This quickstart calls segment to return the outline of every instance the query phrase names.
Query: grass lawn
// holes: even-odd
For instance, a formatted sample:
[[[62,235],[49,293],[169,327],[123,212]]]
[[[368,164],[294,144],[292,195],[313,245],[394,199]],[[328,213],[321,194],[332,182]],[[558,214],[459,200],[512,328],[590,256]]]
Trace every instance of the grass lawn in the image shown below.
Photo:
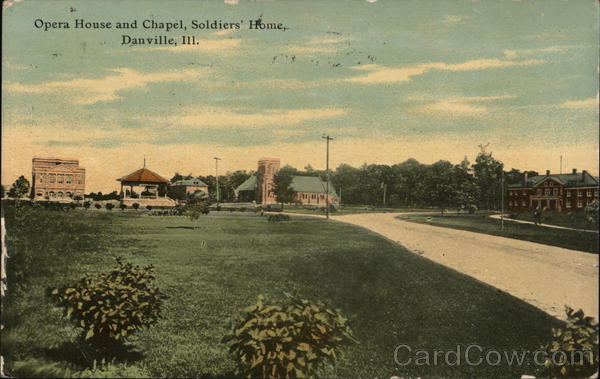
[[[504,226],[504,230],[501,230],[501,220],[493,219],[487,216],[491,213],[485,212],[473,214],[457,214],[449,212],[442,216],[439,214],[432,214],[426,215],[422,214],[406,215],[398,216],[403,220],[481,233],[494,235],[524,240],[593,253],[598,253],[598,234],[594,233],[568,230],[511,222],[509,218],[505,218]]]
[[[360,344],[350,346],[336,367],[325,373],[325,377],[356,378],[387,378],[391,376],[512,377],[536,372],[530,357],[524,365],[458,365],[398,366],[393,359],[396,345],[406,344],[415,349],[456,349],[457,345],[477,344],[486,349],[527,351],[537,349],[551,337],[550,328],[560,326],[559,321],[518,299],[416,255],[389,241],[356,227],[317,219],[295,218],[288,222],[271,223],[258,216],[218,217],[206,216],[194,221],[181,217],[139,215],[131,212],[88,212],[81,210],[62,212],[36,210],[35,218],[27,222],[27,229],[39,222],[41,234],[29,239],[44,239],[31,245],[40,250],[29,263],[32,268],[43,265],[34,277],[25,280],[18,286],[9,282],[9,299],[3,304],[6,342],[3,348],[9,372],[13,362],[32,358],[76,366],[81,363],[71,341],[77,331],[44,296],[44,288],[71,283],[87,273],[111,270],[118,255],[135,264],[154,264],[160,289],[168,295],[162,321],[130,338],[139,354],[128,357],[127,364],[138,375],[178,377],[220,377],[234,372],[234,364],[221,340],[233,315],[254,302],[259,294],[281,299],[283,291],[296,292],[300,297],[322,301],[338,309],[347,317]],[[68,227],[72,238],[81,241],[91,240],[90,244],[61,245],[59,233],[42,233],[61,220],[66,220],[62,227]],[[89,235],[90,228],[98,230],[98,236]],[[10,264],[20,254],[12,251]]]

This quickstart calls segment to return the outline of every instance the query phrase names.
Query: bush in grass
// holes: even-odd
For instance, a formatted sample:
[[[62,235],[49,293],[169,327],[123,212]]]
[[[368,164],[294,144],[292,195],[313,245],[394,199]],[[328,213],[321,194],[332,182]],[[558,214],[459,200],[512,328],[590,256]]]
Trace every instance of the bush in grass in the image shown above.
[[[567,319],[565,328],[552,328],[553,341],[541,348],[546,351],[547,357],[545,364],[545,372],[541,375],[553,377],[588,377],[598,370],[598,323],[594,321],[593,317],[585,316],[582,310],[576,312],[567,305],[565,308]]]
[[[91,206],[91,202],[89,201],[85,201],[83,204],[83,206],[86,210]]]
[[[147,205],[146,208],[148,211],[152,210],[152,206],[151,205]]]
[[[138,210],[140,206],[140,204],[138,203],[133,203],[132,206],[134,210]]]
[[[231,333],[225,336],[222,341],[230,346],[230,351],[237,363],[238,375],[249,378],[301,378],[314,377],[327,365],[333,365],[344,346],[355,341],[347,321],[338,311],[327,308],[320,302],[315,303],[286,294],[288,300],[282,303],[265,301],[263,297],[259,296],[257,303],[245,309],[244,314],[232,323]]]
[[[123,203],[122,202],[119,206],[122,211],[125,211],[123,210],[127,209],[127,205]]]
[[[58,305],[64,308],[66,317],[73,321],[78,327],[82,328],[81,338],[95,348],[98,353],[105,356],[109,349],[137,330],[151,325],[157,322],[161,315],[161,309],[165,296],[154,284],[155,278],[152,266],[144,267],[134,266],[130,263],[123,263],[121,259],[117,259],[118,266],[111,272],[83,278],[73,285],[60,288],[49,289],[49,295]]]
[[[116,206],[112,203],[106,203],[105,206],[106,209],[110,211]]]
[[[96,209],[101,209],[102,207],[103,206],[99,203],[95,203],[94,205]]]

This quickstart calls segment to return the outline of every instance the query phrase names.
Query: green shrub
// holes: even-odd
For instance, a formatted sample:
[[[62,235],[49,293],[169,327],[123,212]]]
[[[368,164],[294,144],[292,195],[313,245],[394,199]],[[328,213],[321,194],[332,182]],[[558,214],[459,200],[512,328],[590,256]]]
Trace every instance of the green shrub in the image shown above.
[[[94,205],[96,209],[98,209],[102,208],[102,205],[99,203],[95,203]]]
[[[138,210],[140,206],[140,204],[138,203],[133,203],[132,206],[134,210]]]
[[[150,211],[151,209],[152,211],[152,206],[151,205],[147,205],[146,208],[146,209]]]
[[[119,205],[119,206],[122,211],[125,211],[123,210],[127,209],[128,206],[126,204],[122,203]]]
[[[86,209],[87,209],[91,206],[91,202],[90,201],[86,201],[83,203],[83,207]]]
[[[547,359],[545,363],[546,371],[542,375],[554,377],[588,377],[594,373],[598,367],[598,323],[594,322],[593,317],[585,316],[582,310],[576,312],[566,305],[567,322],[565,328],[552,328],[553,341],[541,348],[547,352]]]
[[[110,211],[116,206],[112,203],[106,203],[105,206],[106,209]]]
[[[314,303],[286,294],[288,301],[280,304],[268,302],[260,295],[257,303],[245,309],[244,314],[232,323],[231,333],[225,336],[222,342],[230,344],[230,351],[237,363],[238,374],[248,378],[304,378],[313,377],[328,364],[333,365],[343,346],[355,340],[345,318],[340,315],[338,311],[327,308],[320,302]]]
[[[160,317],[164,296],[154,284],[155,277],[152,266],[144,267],[134,266],[130,263],[123,263],[121,259],[117,259],[118,266],[111,272],[94,276],[85,277],[73,285],[49,290],[50,296],[56,301],[57,305],[64,307],[66,317],[73,321],[78,327],[82,328],[81,337],[95,347],[109,347],[121,341],[129,335],[143,327],[147,327],[157,322]]]

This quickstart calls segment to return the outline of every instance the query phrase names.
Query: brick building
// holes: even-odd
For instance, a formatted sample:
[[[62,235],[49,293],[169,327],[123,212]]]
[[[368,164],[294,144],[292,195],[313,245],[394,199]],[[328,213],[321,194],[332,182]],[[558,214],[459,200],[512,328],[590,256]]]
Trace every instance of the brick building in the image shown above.
[[[277,203],[273,189],[273,181],[275,174],[280,170],[280,160],[277,158],[263,158],[258,161],[258,166],[257,175],[252,176],[235,189],[237,201],[255,201],[262,204],[273,204]],[[294,203],[303,205],[326,206],[326,183],[318,177],[304,176],[293,176],[291,186],[297,194]],[[329,203],[335,205],[339,204],[339,197],[331,183],[329,186]]]
[[[584,210],[586,205],[598,200],[598,191],[599,179],[591,175],[585,170],[579,173],[574,168],[571,174],[551,174],[548,169],[545,175],[540,175],[529,178],[525,175],[522,183],[514,184],[508,186],[506,201],[510,212],[522,212],[532,210],[538,207],[561,212],[580,211]]]
[[[32,158],[32,180],[31,199],[41,201],[47,201],[70,202],[74,200],[83,199],[85,191],[85,169],[79,166],[79,161],[74,159],[46,158]]]

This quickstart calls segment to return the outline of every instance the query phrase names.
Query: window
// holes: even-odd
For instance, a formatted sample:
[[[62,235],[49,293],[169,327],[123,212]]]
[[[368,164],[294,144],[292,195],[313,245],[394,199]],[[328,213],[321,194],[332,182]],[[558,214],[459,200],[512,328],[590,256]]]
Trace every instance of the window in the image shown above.
[[[559,190],[558,188],[554,188],[553,191],[553,193],[555,196],[559,194]]]
[[[582,206],[582,201],[580,200],[578,200],[577,205],[577,207],[581,208],[583,205]]]
[[[539,188],[537,190],[537,195],[542,195],[542,190],[543,189]]]
[[[567,191],[566,194],[567,197],[571,197],[571,191]]]
[[[524,190],[522,190],[522,195],[525,196],[526,195],[526,191]]]
[[[64,195],[63,192],[58,192],[58,198],[63,198]]]
[[[72,193],[71,192],[67,192],[66,195],[68,198],[72,198]]]
[[[551,190],[547,188],[545,190],[545,195],[550,195],[550,192]]]
[[[67,184],[71,184],[72,182],[72,177],[71,175],[67,175],[66,178],[66,182]]]
[[[553,186],[553,182],[548,182],[548,186],[552,186],[551,187]]]
[[[526,205],[526,201],[522,201],[522,206],[525,207]]]
[[[578,197],[583,197],[583,191],[578,191]]]
[[[37,197],[41,197],[44,195],[40,192],[39,192],[37,193],[36,194]]]
[[[589,190],[587,192],[587,197],[592,197],[592,192],[593,191]]]
[[[598,198],[598,190],[595,190],[594,193],[594,197]]]
[[[56,175],[52,174],[50,174],[49,178],[50,183],[55,183],[56,179]]]
[[[58,183],[63,183],[64,178],[63,175],[58,175],[57,182]]]
[[[50,194],[50,198],[52,198],[56,197],[56,196],[55,192],[51,191],[50,190],[49,196]]]
[[[568,201],[566,203],[566,208],[571,208],[571,203],[572,202]]]
[[[39,182],[42,183],[44,182],[44,176],[45,175],[41,174],[39,176]]]
[[[77,176],[77,184],[82,184],[82,178],[81,176]]]

